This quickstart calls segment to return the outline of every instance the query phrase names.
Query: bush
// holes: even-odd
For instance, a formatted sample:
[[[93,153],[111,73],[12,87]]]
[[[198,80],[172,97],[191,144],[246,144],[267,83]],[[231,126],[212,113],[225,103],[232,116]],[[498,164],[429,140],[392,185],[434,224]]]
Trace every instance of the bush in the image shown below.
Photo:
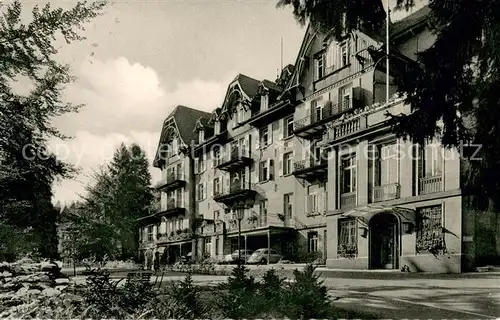
[[[118,294],[119,305],[128,313],[132,313],[138,310],[143,308],[155,297],[154,286],[150,281],[151,277],[151,273],[128,273],[126,281],[124,287],[118,291],[119,295]]]
[[[83,292],[84,304],[87,310],[87,315],[92,318],[119,317],[117,306],[119,301],[116,289],[116,284],[110,279],[110,274],[107,270],[97,269],[96,270],[92,270],[87,279],[85,288]]]
[[[216,303],[218,309],[224,318],[238,319],[247,318],[254,318],[262,312],[261,308],[262,304],[258,295],[258,285],[254,277],[247,275],[248,269],[242,266],[233,269],[232,273],[227,282],[220,285],[219,288],[221,291],[217,300]]]
[[[314,274],[315,268],[310,264],[305,267],[304,271],[294,270],[294,279],[295,281],[288,285],[285,291],[282,310],[286,317],[294,319],[329,318],[331,317],[332,307],[327,293],[327,289],[319,279],[319,276]]]

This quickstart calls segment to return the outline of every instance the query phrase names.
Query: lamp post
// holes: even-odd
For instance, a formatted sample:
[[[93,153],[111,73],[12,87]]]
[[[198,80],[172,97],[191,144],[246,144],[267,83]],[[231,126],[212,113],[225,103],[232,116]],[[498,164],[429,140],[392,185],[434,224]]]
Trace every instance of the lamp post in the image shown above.
[[[239,208],[237,209],[236,210],[236,218],[238,221],[238,246],[237,244],[238,252],[238,268],[242,267],[241,266],[241,252],[240,247],[241,229],[241,220],[243,219],[244,211],[243,209]]]

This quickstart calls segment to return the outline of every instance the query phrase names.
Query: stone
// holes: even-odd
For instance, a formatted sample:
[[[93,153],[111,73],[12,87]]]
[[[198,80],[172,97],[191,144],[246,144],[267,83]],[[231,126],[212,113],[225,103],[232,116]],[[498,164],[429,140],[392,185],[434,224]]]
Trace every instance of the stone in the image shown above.
[[[59,278],[55,280],[56,284],[69,284],[70,282],[71,281],[67,278]]]
[[[44,290],[43,289],[42,294],[48,297],[58,296],[61,292],[59,290],[52,288],[48,288]]]
[[[52,262],[42,262],[41,267],[40,265],[41,270],[47,272],[52,272],[57,273],[62,269],[56,264],[58,263]]]
[[[17,296],[23,296],[27,294],[29,290],[28,287],[23,287],[19,289],[16,293]]]
[[[42,292],[40,290],[36,289],[30,289],[29,291],[28,289],[28,294],[31,295],[38,295]]]
[[[2,273],[2,277],[7,278],[12,277],[13,274],[11,272],[5,271]]]
[[[61,291],[61,292],[65,290],[68,286],[66,285],[59,285],[55,287],[55,289]]]

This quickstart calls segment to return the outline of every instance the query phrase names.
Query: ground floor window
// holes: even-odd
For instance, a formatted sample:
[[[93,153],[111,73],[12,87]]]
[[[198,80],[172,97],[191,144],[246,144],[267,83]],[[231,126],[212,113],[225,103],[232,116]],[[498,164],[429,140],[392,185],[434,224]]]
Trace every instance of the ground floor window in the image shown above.
[[[219,253],[219,238],[216,238],[215,241],[215,255],[217,256]]]
[[[417,210],[416,246],[416,253],[427,252],[435,254],[444,251],[445,249],[444,235],[442,225],[442,208],[441,204],[436,206],[422,207]]]
[[[309,232],[308,235],[308,252],[317,252],[318,250],[318,232]]]
[[[354,219],[343,219],[338,221],[339,225],[339,229],[338,234],[339,235],[337,252],[339,256],[344,257],[350,257],[357,254],[357,221]]]

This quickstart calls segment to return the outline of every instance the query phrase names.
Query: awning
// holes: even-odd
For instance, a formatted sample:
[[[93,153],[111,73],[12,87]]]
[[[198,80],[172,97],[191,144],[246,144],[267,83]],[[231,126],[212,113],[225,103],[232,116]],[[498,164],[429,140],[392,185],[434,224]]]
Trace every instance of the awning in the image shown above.
[[[402,223],[410,223],[415,224],[416,215],[415,210],[401,207],[393,206],[372,205],[368,205],[363,207],[353,209],[346,212],[342,214],[342,217],[352,217],[357,218],[362,221],[368,225],[371,218],[377,214],[382,212],[391,213],[399,217]]]

